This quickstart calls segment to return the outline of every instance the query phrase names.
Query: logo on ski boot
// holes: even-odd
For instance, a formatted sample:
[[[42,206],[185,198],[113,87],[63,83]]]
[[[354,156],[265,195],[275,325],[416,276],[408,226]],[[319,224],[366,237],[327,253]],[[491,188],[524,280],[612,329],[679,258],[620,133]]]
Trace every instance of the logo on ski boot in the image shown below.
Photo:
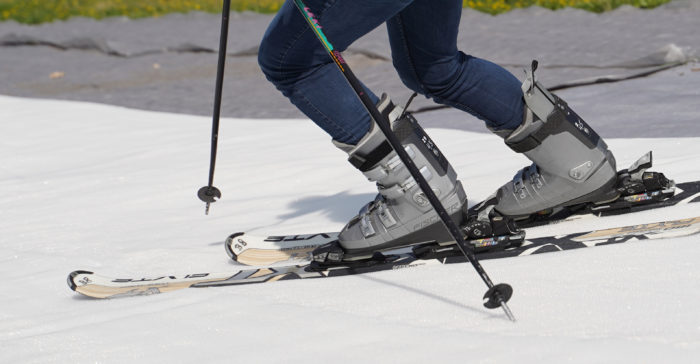
[[[418,127],[414,131],[417,137],[423,142],[425,146],[438,163],[443,172],[437,171],[440,174],[447,172],[449,163],[446,158],[439,150],[435,144],[422,129],[423,128]]]
[[[440,219],[436,213],[429,218],[421,222],[414,225],[413,230],[414,231],[421,229],[430,225],[438,221],[440,221]],[[445,209],[448,214],[452,214],[458,210],[460,209],[461,203],[457,202],[451,206],[447,207],[445,207]]]
[[[587,135],[590,136],[590,132],[589,129],[585,123],[580,119],[578,119],[574,124],[579,130],[583,132]]]
[[[594,148],[598,143],[601,137],[575,113],[572,110],[568,109],[564,111],[566,112],[565,118],[572,126],[580,131],[580,135],[585,138],[579,139],[590,148]]]
[[[413,199],[415,203],[422,207],[427,207],[430,203],[425,194],[421,191],[414,194]],[[432,189],[436,196],[436,197],[440,197],[441,191],[438,189]]]

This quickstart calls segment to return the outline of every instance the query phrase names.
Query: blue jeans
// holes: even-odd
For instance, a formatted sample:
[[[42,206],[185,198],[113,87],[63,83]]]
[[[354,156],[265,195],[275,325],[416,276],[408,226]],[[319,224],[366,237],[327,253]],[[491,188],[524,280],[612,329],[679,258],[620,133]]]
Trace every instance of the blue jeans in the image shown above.
[[[460,52],[456,44],[463,0],[305,0],[306,5],[319,21],[327,38],[337,51],[344,51],[356,40],[386,22],[391,46],[393,64],[404,84],[412,90],[442,104],[470,113],[496,129],[514,129],[521,123],[524,104],[520,83],[512,74],[495,64]],[[268,80],[301,111],[337,141],[355,145],[369,130],[370,116],[331,59],[292,1],[287,0],[265,33],[259,52],[259,63]],[[376,104],[379,100],[372,91],[364,87]]]

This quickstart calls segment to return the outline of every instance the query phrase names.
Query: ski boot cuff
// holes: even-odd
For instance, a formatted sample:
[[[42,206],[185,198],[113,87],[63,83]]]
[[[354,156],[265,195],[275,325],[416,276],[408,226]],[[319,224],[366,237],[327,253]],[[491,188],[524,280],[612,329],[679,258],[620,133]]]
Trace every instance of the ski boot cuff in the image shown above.
[[[605,202],[616,199],[619,195],[615,188],[617,176],[614,156],[600,136],[573,111],[564,100],[551,93],[536,80],[537,61],[533,61],[531,69],[526,71],[527,77],[522,86],[523,96],[526,104],[521,125],[507,135],[504,131],[499,131],[507,146],[517,153],[523,154],[534,163],[517,172],[511,182],[505,184],[501,189],[503,198],[496,205],[496,210],[503,215],[517,218],[555,207],[584,202]]]
[[[351,148],[344,145],[334,144],[348,153],[350,163],[370,181],[375,183],[379,193],[375,198],[360,209],[359,214],[350,221],[340,234],[339,239],[340,245],[347,250],[346,259],[371,256],[373,251],[392,249],[400,245],[407,246],[435,239],[442,241],[451,240],[450,236],[440,223],[437,214],[401,159],[393,149],[374,121],[370,129],[357,145]],[[462,209],[466,203],[467,198],[454,170],[441,152],[410,113],[405,112],[403,107],[394,105],[384,94],[377,108],[387,117],[394,133],[409,157],[428,183],[455,223],[459,225],[462,220]]]

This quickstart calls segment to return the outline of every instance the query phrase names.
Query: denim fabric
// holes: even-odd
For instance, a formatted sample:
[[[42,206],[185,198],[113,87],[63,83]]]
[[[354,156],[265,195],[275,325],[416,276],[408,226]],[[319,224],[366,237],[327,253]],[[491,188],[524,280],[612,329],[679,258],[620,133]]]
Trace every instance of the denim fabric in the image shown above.
[[[409,88],[435,101],[470,113],[496,129],[513,129],[521,123],[524,104],[519,81],[506,70],[490,62],[464,54],[457,49],[456,41],[462,8],[462,0],[305,0],[305,4],[319,21],[327,38],[339,52],[343,52],[356,40],[386,22],[390,40],[393,64],[404,84]],[[262,41],[259,53],[259,63],[268,80],[299,109],[337,141],[354,145],[368,132],[370,123],[369,115],[292,1],[287,0],[271,23]],[[373,92],[362,85],[375,103],[380,101]]]

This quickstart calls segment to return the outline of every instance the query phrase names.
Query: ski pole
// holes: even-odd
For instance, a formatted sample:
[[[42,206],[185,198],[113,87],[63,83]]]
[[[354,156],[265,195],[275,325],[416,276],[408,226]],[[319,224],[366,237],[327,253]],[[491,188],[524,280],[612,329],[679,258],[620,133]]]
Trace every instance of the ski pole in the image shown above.
[[[215,202],[222,197],[220,190],[213,186],[214,173],[215,169],[218,140],[219,125],[225,66],[230,12],[230,6],[231,0],[224,0],[223,4],[221,28],[219,51],[217,70],[217,74],[213,115],[210,165],[208,185],[201,188],[198,192],[198,196],[202,201],[206,203],[205,214],[208,215],[211,203]]]
[[[456,242],[460,250],[471,263],[489,289],[483,297],[489,300],[483,305],[490,309],[501,307],[511,321],[515,322],[515,318],[506,304],[512,294],[512,286],[505,284],[494,285],[485,271],[478,261],[470,247],[466,244],[464,236],[455,224],[425,179],[406,152],[398,139],[391,129],[389,122],[378,110],[376,106],[365,92],[362,86],[338,51],[334,48],[325,35],[319,22],[301,0],[293,0],[315,34],[359,98],[370,115],[376,122],[394,150],[402,161],[429,201]]]

